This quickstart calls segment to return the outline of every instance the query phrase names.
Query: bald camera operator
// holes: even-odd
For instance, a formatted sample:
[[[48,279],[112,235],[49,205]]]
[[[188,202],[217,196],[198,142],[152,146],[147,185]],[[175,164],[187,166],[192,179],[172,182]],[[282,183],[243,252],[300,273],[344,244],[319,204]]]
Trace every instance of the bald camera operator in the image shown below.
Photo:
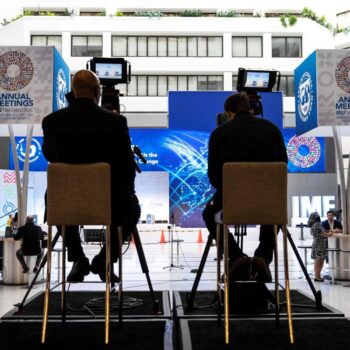
[[[74,76],[72,82],[72,89],[75,97],[68,107],[55,112],[44,118],[42,125],[44,137],[43,152],[47,160],[52,163],[56,162],[76,164],[103,162],[109,163],[111,168],[112,225],[111,230],[111,259],[115,263],[118,259],[117,226],[123,225],[123,239],[127,238],[136,224],[140,215],[140,209],[134,189],[135,171],[135,166],[126,118],[116,113],[111,112],[98,106],[101,93],[99,78],[92,72],[88,70],[80,70]],[[67,278],[68,282],[81,282],[90,271],[100,276],[101,280],[105,280],[105,247],[93,258],[91,266],[83,251],[77,226],[68,226],[66,233],[66,243],[68,251],[68,260],[74,263],[72,269]],[[116,282],[119,278],[113,274],[111,280]]]

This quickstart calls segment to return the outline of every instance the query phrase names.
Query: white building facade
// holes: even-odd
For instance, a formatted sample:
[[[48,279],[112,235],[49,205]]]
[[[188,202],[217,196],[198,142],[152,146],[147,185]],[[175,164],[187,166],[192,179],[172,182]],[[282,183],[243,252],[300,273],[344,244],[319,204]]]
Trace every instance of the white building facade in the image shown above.
[[[56,45],[73,73],[86,67],[87,62],[92,56],[115,57],[123,57],[131,63],[132,71],[131,83],[127,86],[117,86],[126,95],[120,99],[130,126],[149,127],[167,127],[167,92],[174,90],[235,90],[238,68],[278,70],[282,76],[280,89],[284,92],[285,126],[294,126],[294,70],[314,49],[327,49],[334,48],[334,38],[332,32],[309,19],[297,16],[301,11],[302,5],[294,4],[295,9],[260,9],[239,7],[235,10],[239,16],[220,6],[225,3],[218,1],[215,8],[212,1],[192,1],[192,8],[183,1],[172,2],[172,6],[165,6],[162,1],[151,1],[145,6],[142,1],[64,1],[48,0],[37,1],[25,0],[22,10],[25,15],[0,29],[0,45]],[[295,24],[282,25],[280,15],[294,13],[297,19]]]

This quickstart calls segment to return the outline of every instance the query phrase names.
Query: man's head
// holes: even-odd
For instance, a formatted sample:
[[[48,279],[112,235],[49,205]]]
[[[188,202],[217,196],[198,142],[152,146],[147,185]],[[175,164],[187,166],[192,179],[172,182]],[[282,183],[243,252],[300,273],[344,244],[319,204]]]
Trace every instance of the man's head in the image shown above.
[[[34,223],[34,219],[33,216],[27,216],[26,219],[26,223]]]
[[[327,217],[328,221],[333,222],[334,220],[334,212],[330,210],[331,211],[327,211]]]
[[[225,111],[231,120],[235,115],[239,113],[245,112],[249,113],[250,111],[250,105],[248,96],[246,92],[238,92],[228,97],[225,102],[224,107]]]
[[[88,98],[93,100],[98,104],[100,97],[101,93],[100,88],[100,83],[98,77],[92,72],[88,70],[80,70],[74,74],[72,81],[72,89],[74,93],[75,98]]]

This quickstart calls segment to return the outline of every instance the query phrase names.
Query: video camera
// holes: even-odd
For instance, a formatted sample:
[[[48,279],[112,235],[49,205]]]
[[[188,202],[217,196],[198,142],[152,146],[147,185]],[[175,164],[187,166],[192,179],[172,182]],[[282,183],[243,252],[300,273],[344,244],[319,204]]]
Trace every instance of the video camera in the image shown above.
[[[238,68],[237,89],[238,92],[243,91],[247,93],[249,99],[250,105],[251,110],[254,115],[261,115],[263,118],[263,107],[261,101],[261,97],[258,92],[272,92],[277,80],[277,90],[279,90],[280,82],[280,77],[281,75],[279,71],[269,70],[249,70],[242,68]],[[219,113],[217,117],[217,124],[220,125],[228,120],[226,113]]]
[[[120,94],[118,89],[115,89],[115,85],[122,84],[129,84],[131,77],[131,67],[130,63],[123,58],[111,58],[95,57],[88,61],[87,68],[96,74],[99,79],[102,86],[102,97],[101,106],[111,111],[120,112],[119,96]]]

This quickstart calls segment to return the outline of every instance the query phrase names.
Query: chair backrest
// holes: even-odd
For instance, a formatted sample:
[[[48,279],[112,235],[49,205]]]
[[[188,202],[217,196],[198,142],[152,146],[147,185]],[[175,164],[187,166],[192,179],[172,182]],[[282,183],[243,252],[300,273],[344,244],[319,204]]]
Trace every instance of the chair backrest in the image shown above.
[[[255,224],[263,224],[267,225],[274,224],[287,224],[288,220],[287,207],[287,164],[280,162],[243,163],[239,162],[225,163],[223,169],[223,224],[238,224],[242,225]]]
[[[48,165],[47,178],[48,182],[47,195],[47,225],[107,225],[111,224],[111,192],[110,167],[108,163],[78,164],[53,163]]]

